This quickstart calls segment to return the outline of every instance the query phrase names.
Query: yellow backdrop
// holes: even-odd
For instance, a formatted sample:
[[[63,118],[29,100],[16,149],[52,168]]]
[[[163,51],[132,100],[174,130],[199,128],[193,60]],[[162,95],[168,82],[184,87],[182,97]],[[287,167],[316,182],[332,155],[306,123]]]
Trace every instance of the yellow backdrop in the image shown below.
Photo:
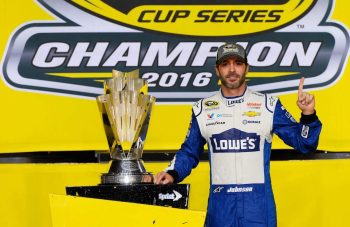
[[[344,227],[349,223],[348,206],[350,199],[347,195],[350,184],[347,177],[350,173],[349,160],[313,160],[311,161],[275,161],[271,163],[271,174],[277,209],[278,221],[278,226],[287,227]],[[100,174],[108,170],[108,164],[67,164],[0,164],[0,178],[2,182],[0,189],[0,226],[5,227],[47,227],[52,226],[52,218],[50,212],[49,194],[65,195],[65,186],[97,185],[100,181]],[[189,210],[206,211],[209,188],[209,162],[200,162],[200,164],[184,182],[190,184]],[[157,163],[148,163],[146,165],[147,170],[155,173],[162,170],[167,166],[169,162]],[[115,222],[117,225],[124,222]],[[82,227],[86,222],[82,221]]]
[[[11,152],[82,150],[107,150],[107,145],[96,102],[91,98],[31,90],[24,90],[9,83],[2,77],[0,84],[1,109],[0,118],[0,152],[4,153]],[[323,128],[318,149],[330,151],[350,151],[350,138],[348,134],[350,123],[348,116],[350,109],[348,102],[350,95],[348,86],[350,82],[350,68],[346,57],[344,70],[341,74],[340,79],[331,85],[321,88],[310,90],[316,97],[316,110],[323,123]],[[191,112],[191,104],[162,103],[157,103],[152,113],[150,126],[145,147],[146,150],[174,150],[178,149],[184,138],[187,130]],[[60,20],[35,1],[17,1],[3,0],[0,15],[0,53],[5,54],[17,29],[25,24],[45,21],[52,22]],[[350,25],[350,20],[348,16],[349,2],[344,0],[336,0],[333,13],[331,12],[329,21],[335,20],[342,24],[349,33],[346,27]],[[279,95],[283,103],[295,118],[299,118],[300,112],[295,105],[296,99],[296,92]],[[276,138],[272,148],[279,149],[288,148]]]

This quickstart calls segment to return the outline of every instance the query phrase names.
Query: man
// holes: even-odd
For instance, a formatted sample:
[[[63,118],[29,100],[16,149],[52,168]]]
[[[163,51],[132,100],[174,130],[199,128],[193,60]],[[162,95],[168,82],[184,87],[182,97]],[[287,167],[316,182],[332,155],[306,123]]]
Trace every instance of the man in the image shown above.
[[[219,47],[217,54],[216,72],[221,82],[221,90],[213,96],[201,100],[194,104],[192,110],[192,119],[189,130],[184,143],[165,172],[158,173],[155,178],[155,184],[168,184],[180,182],[197,166],[200,155],[203,151],[203,146],[208,143],[211,173],[210,178],[211,182],[207,212],[206,227],[251,227],[276,226],[276,211],[270,179],[269,166],[272,137],[273,133],[277,134],[285,143],[304,153],[316,150],[321,129],[321,123],[316,115],[314,97],[310,94],[303,92],[304,77],[300,80],[297,105],[302,112],[299,124],[294,120],[276,97],[252,91],[247,87],[245,79],[249,68],[246,53],[243,47],[234,43],[228,43]]]

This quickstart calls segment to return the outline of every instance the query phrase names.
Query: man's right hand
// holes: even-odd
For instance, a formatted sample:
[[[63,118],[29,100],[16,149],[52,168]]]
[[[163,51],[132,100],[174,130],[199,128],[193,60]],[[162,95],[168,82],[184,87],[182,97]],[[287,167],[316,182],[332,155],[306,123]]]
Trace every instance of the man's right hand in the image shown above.
[[[169,174],[165,172],[161,172],[157,174],[154,178],[154,184],[164,184],[162,185],[168,184],[172,184],[174,182],[174,178]]]
[[[309,93],[305,92],[303,92],[304,81],[304,77],[302,77],[299,82],[298,97],[297,104],[300,109],[304,115],[309,115],[314,113],[315,111],[315,99],[313,95]]]

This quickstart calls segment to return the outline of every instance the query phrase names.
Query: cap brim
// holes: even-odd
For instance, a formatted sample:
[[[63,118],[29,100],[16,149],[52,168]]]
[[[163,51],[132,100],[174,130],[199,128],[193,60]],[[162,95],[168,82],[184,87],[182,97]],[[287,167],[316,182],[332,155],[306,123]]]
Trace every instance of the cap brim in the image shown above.
[[[216,62],[217,65],[221,64],[222,62],[230,58],[236,58],[241,60],[242,62],[247,63],[246,59],[237,54],[228,54],[222,57],[218,60]]]

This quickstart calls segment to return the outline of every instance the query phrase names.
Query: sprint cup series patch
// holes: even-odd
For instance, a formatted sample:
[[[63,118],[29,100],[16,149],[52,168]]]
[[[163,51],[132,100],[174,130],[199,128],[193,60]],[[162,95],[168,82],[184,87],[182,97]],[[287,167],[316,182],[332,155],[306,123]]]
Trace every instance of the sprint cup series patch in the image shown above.
[[[51,94],[93,98],[103,92],[102,81],[110,77],[112,69],[123,71],[130,71],[140,67],[142,77],[148,80],[150,93],[156,96],[158,102],[192,102],[218,90],[218,82],[214,67],[217,48],[225,42],[236,41],[247,49],[250,68],[248,84],[256,91],[275,93],[286,93],[296,91],[300,77],[306,77],[305,89],[317,89],[329,86],[337,81],[342,73],[349,46],[349,33],[341,24],[329,20],[333,0],[281,0],[249,0],[245,1],[235,0],[226,1],[172,0],[119,1],[111,0],[38,0],[39,5],[56,16],[56,21],[48,21],[27,23],[16,30],[9,41],[2,63],[4,79],[9,87],[35,92],[42,92]]]

